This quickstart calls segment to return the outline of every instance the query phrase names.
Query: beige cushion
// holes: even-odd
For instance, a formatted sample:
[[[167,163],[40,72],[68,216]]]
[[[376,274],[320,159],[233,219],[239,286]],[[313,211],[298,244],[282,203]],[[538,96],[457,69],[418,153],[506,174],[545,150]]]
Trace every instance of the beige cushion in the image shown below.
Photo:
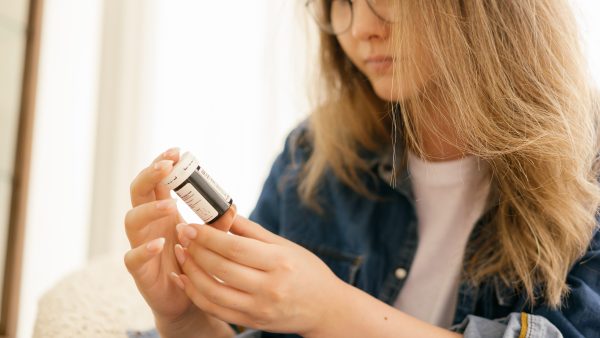
[[[41,297],[39,303],[38,314],[34,330],[34,338],[59,337],[63,338],[74,337],[106,337],[125,338],[127,329],[144,330],[152,328],[154,324],[151,311],[138,291],[132,278],[125,268],[122,255],[112,255],[99,258],[92,261],[85,267],[67,276]]]

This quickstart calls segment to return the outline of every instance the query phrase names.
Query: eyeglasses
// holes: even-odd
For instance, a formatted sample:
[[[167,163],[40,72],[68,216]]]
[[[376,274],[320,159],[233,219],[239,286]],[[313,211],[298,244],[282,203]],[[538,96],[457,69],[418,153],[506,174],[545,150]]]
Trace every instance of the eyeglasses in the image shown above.
[[[314,19],[319,27],[324,31],[333,35],[339,35],[349,30],[352,25],[353,19],[353,9],[354,3],[358,0],[307,0],[306,5],[307,10]],[[373,13],[381,20],[387,23],[396,23],[399,19],[399,6],[397,3],[398,0],[365,0]]]

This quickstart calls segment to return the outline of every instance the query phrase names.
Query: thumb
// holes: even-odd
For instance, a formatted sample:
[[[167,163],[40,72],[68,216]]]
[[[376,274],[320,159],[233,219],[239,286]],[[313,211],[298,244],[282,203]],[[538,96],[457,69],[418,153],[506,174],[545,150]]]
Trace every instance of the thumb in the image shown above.
[[[236,217],[237,213],[237,209],[235,205],[236,204],[232,204],[230,208],[220,217],[214,222],[209,224],[211,226],[219,230],[226,232],[228,232],[231,227],[233,222]]]

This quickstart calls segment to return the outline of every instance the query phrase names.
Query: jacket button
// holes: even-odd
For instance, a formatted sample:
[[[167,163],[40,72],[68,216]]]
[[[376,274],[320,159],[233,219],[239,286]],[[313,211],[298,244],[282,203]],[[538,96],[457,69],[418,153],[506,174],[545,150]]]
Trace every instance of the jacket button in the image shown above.
[[[407,274],[407,271],[403,268],[399,268],[395,270],[395,275],[397,279],[401,280],[405,278]]]

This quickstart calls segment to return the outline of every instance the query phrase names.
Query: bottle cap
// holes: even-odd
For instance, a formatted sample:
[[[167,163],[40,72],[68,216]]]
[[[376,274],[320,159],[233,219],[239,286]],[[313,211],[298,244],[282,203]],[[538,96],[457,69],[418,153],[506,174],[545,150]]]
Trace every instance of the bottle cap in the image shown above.
[[[189,178],[198,166],[199,164],[198,160],[189,152],[185,152],[180,159],[175,165],[173,169],[170,174],[160,182],[167,185],[169,189],[173,190],[180,186],[186,180]]]

